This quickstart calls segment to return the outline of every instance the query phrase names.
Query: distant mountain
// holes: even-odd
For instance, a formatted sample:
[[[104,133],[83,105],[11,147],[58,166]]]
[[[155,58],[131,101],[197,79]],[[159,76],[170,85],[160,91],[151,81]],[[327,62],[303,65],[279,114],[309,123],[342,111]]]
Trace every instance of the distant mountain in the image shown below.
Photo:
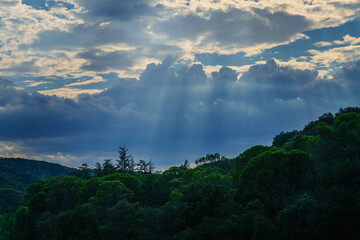
[[[28,185],[37,181],[38,177],[22,169],[19,169],[5,165],[0,163],[0,188],[10,188],[15,189],[21,191],[25,191]]]
[[[0,164],[20,170],[25,171],[33,175],[38,178],[45,178],[54,177],[60,175],[65,175],[75,170],[76,169],[72,168],[66,167],[56,163],[51,163],[43,161],[32,160],[17,158],[0,158]]]
[[[24,192],[29,185],[36,182],[39,179],[49,178],[61,175],[66,175],[71,172],[75,170],[75,169],[63,166],[59,164],[51,163],[43,161],[30,160],[17,158],[0,158],[0,215],[3,214],[15,211],[22,201]]]

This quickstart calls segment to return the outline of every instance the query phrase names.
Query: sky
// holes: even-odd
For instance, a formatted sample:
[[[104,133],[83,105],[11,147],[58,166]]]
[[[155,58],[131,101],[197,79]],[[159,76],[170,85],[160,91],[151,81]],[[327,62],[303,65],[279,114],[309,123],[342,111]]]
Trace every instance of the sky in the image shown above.
[[[209,153],[217,152],[228,157],[233,157],[250,147],[258,144],[270,145],[275,134],[301,128],[324,113],[335,112],[341,107],[360,106],[360,0],[111,0],[1,0],[0,5],[0,156],[38,159],[75,167],[85,162],[92,166],[106,158],[117,159],[117,146],[127,145],[136,160],[152,160],[158,169],[181,164],[187,159],[191,162]]]

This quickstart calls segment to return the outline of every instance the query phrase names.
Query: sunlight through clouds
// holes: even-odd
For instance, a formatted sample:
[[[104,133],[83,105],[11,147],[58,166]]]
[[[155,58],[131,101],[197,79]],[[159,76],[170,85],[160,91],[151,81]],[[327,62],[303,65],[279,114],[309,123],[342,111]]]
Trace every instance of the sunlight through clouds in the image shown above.
[[[347,105],[358,105],[360,100],[354,90],[359,87],[358,76],[360,56],[360,0],[293,0],[246,1],[242,0],[190,1],[176,0],[55,0],[51,1],[23,0],[0,1],[0,136],[0,154],[22,154],[68,164],[113,154],[118,144],[127,144],[142,156],[155,157],[160,164],[167,165],[169,161],[182,162],[186,151],[206,153],[210,149],[231,154],[260,142],[269,145],[272,136],[280,130],[293,129],[325,112],[334,111]],[[170,160],[168,156],[178,156]]]

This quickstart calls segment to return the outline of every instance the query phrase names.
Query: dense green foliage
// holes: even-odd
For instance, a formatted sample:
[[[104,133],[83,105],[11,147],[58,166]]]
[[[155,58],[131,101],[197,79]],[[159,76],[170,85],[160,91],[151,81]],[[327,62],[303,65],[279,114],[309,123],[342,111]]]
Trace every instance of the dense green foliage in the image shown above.
[[[11,188],[22,191],[25,191],[28,186],[33,183],[37,181],[38,177],[28,172],[21,169],[19,169],[0,164],[0,188]]]
[[[25,159],[13,158],[0,158],[0,214],[10,213],[14,213],[19,206],[23,199],[24,192],[29,185],[36,182],[39,178],[47,178],[67,174],[75,170],[74,169],[62,166],[58,164],[50,163],[42,161],[29,160]]]
[[[196,168],[190,168],[187,161],[181,167],[172,167],[160,174],[154,174],[142,170],[134,171],[135,165],[126,153],[118,160],[118,166],[113,165],[110,160],[105,160],[103,164],[98,163],[93,175],[85,164],[72,176],[60,176],[40,181],[28,187],[23,204],[14,214],[1,217],[0,239],[152,239],[308,239],[360,239],[360,112],[358,108],[341,109],[337,115],[325,114],[316,121],[309,123],[303,130],[280,134],[275,137],[273,146],[254,146],[233,159],[222,158],[217,154],[210,154],[200,159]]]

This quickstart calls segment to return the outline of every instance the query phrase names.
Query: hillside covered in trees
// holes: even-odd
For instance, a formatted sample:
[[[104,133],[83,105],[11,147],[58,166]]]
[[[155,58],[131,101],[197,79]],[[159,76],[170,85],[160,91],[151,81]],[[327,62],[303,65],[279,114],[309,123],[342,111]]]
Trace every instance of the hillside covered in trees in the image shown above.
[[[215,153],[196,160],[198,167],[190,168],[187,160],[183,165],[173,167],[161,173],[154,173],[149,169],[150,163],[143,162],[136,165],[128,153],[120,156],[116,165],[107,159],[92,170],[85,164],[72,174],[42,179],[28,187],[22,204],[15,213],[1,216],[0,239],[28,240],[33,239],[172,239],[337,239],[360,239],[360,108],[344,108],[335,114],[327,113],[307,125],[300,131],[283,132],[274,137],[273,146],[254,146],[233,159],[228,159]]]
[[[23,197],[26,189],[30,184],[35,183],[38,179],[45,178],[54,177],[60,175],[65,175],[75,170],[71,168],[63,166],[58,164],[41,161],[32,160],[16,158],[0,158],[0,214],[11,213],[15,212],[15,211],[23,200]]]

